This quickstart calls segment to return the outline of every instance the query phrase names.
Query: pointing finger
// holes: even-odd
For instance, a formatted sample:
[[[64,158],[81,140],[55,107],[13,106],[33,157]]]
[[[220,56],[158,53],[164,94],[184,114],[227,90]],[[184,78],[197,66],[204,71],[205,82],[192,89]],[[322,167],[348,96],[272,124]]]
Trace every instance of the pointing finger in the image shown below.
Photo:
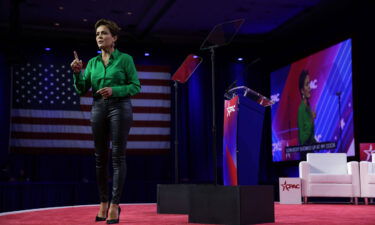
[[[78,55],[76,51],[73,51],[75,59],[78,60],[79,60]]]

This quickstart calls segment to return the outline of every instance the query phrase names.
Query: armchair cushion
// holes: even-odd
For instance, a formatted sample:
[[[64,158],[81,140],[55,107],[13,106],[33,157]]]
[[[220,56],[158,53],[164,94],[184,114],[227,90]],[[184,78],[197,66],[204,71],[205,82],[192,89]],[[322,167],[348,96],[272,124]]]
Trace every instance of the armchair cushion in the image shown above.
[[[310,174],[309,178],[310,183],[317,183],[344,184],[352,184],[352,175],[348,174]]]
[[[371,174],[368,174],[368,183],[371,184],[375,184],[375,173]]]
[[[347,157],[345,153],[325,153],[327,154],[321,153],[317,153],[313,154],[307,154],[307,161],[310,165],[310,173],[315,173],[334,174],[348,174],[347,167]]]
[[[375,184],[375,154],[372,154],[372,163],[369,163],[369,175],[368,180],[369,184]]]

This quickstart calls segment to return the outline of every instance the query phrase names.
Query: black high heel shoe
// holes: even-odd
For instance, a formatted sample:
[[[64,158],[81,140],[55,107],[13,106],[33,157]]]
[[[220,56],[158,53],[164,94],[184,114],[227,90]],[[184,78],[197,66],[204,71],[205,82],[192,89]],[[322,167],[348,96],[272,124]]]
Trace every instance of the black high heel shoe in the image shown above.
[[[95,221],[96,222],[105,221],[106,219],[106,217],[102,217],[96,216]]]
[[[118,218],[116,219],[107,220],[106,223],[109,224],[115,224],[119,223],[120,213],[121,213],[121,209],[122,208],[118,207]]]
[[[96,216],[95,221],[96,222],[105,221],[107,219],[109,208],[109,206],[108,206],[106,214],[106,217],[102,217]]]

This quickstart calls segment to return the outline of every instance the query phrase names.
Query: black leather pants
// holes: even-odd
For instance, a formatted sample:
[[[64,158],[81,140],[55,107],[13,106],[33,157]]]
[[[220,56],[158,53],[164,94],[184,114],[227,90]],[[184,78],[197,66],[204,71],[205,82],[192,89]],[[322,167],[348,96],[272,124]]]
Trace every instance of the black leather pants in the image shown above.
[[[108,164],[109,148],[110,138],[112,141],[112,157],[113,175],[112,198],[111,203],[115,204],[119,204],[123,188],[124,181],[126,176],[126,160],[125,153],[127,140],[132,120],[132,108],[130,98],[113,98],[105,99],[101,98],[99,99],[94,99],[91,117],[91,122],[95,147],[96,171],[96,175],[100,198],[100,202],[108,202]]]

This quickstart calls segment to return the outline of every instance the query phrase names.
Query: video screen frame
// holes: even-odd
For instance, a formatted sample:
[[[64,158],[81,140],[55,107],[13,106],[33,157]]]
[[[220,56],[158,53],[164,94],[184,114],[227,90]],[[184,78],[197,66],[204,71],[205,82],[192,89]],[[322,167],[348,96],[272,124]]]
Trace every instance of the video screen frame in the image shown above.
[[[292,63],[276,70],[271,73],[271,99],[276,102],[271,109],[272,131],[272,153],[274,162],[299,160],[303,160],[307,152],[345,152],[349,156],[355,156],[353,91],[352,66],[352,41],[350,38],[322,50],[311,54]]]

